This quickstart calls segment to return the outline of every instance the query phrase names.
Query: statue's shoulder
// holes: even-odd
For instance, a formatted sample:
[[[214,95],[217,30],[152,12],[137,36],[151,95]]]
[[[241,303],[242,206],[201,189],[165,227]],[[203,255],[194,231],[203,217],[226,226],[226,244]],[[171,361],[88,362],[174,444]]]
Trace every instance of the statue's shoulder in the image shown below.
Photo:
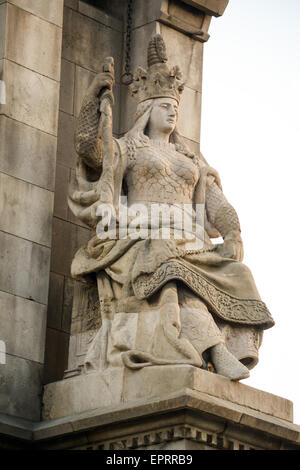
[[[204,168],[209,166],[207,162],[201,153],[199,152],[198,154],[194,154],[193,159],[194,164],[201,170]]]
[[[182,154],[190,158],[198,169],[200,170],[205,167],[209,165],[208,164],[205,159],[201,153],[202,152],[197,153],[193,152],[187,147],[184,145],[180,143],[176,143],[175,145],[175,149],[177,152]]]
[[[118,142],[120,147],[122,147],[125,151],[130,148],[134,147],[135,148],[140,148],[149,147],[149,138],[146,136],[140,136],[136,137],[134,136],[126,135],[118,139],[116,139]]]
[[[128,165],[131,166],[135,163],[136,159],[136,155],[137,151],[141,150],[144,148],[149,147],[149,138],[146,136],[139,136],[137,137],[128,135],[120,138],[121,139],[116,139],[118,143],[120,149],[120,153],[125,156],[126,154]]]

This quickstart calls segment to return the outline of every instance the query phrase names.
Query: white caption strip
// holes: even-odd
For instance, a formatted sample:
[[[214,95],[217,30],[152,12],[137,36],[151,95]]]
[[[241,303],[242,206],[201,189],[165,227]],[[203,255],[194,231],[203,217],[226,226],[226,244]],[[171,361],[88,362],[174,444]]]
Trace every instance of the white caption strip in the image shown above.
[[[6,345],[4,341],[0,340],[0,364],[6,364]]]
[[[0,81],[0,104],[6,104],[6,89],[5,82],[1,80]]]

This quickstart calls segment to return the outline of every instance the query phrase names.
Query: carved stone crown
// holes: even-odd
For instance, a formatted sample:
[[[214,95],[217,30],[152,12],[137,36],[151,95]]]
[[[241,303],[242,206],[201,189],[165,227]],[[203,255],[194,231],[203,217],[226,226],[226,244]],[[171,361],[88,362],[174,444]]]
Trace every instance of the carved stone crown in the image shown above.
[[[169,69],[166,63],[167,62],[166,47],[163,39],[161,35],[157,33],[150,41],[148,47],[148,69],[147,71],[141,67],[138,67],[133,78],[133,82],[130,87],[132,95],[137,101],[139,103],[151,98],[162,98],[166,97],[175,99],[179,102],[181,94],[184,88],[184,84],[182,80],[182,74],[178,66],[175,66]]]

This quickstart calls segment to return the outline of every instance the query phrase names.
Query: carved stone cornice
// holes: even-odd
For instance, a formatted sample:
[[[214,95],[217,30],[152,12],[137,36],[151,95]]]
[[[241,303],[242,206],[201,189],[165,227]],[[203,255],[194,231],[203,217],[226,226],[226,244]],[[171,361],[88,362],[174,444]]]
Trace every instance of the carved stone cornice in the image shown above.
[[[222,450],[258,450],[259,448],[250,445],[235,438],[227,438],[217,433],[202,429],[197,426],[191,426],[184,424],[185,425],[172,426],[159,430],[154,430],[147,433],[142,433],[119,440],[106,441],[100,444],[96,444],[88,446],[78,447],[80,449],[99,450],[123,450],[136,449],[145,450],[154,446],[168,446],[168,443],[185,440],[194,442],[206,449],[208,448]]]
[[[201,42],[206,42],[209,38],[208,30],[212,16],[221,16],[224,12],[229,0],[152,0],[148,3],[142,3],[141,0],[135,0],[133,4],[133,29],[153,21],[158,21],[171,27]]]
[[[211,15],[205,14],[199,12],[199,21],[201,18],[201,22],[198,28],[192,25],[178,16],[169,13],[169,3],[163,2],[163,6],[159,20],[160,22],[169,26],[187,35],[200,42],[207,42],[210,36],[208,33],[208,31],[212,17]],[[184,14],[182,18],[185,18]]]
[[[300,450],[300,427],[290,422],[248,407],[243,406],[206,394],[185,388],[176,393],[158,398],[134,401],[129,404],[124,403],[106,408],[97,408],[88,411],[38,423],[34,423],[0,414],[0,449],[21,449],[52,450],[74,449],[95,450],[154,450],[183,449],[207,450],[211,449],[222,450]],[[273,400],[272,396],[265,394],[264,399]],[[280,397],[273,396],[276,401]]]

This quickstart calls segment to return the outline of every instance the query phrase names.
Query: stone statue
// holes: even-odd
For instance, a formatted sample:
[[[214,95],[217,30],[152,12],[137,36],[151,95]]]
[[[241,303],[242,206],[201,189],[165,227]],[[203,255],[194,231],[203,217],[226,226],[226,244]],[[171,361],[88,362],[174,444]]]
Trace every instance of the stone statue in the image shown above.
[[[72,277],[82,280],[91,279],[97,284],[102,325],[91,343],[85,359],[84,372],[100,371],[112,367],[127,367],[131,369],[178,364],[188,364],[214,372],[236,381],[249,377],[249,370],[257,364],[263,330],[273,326],[274,322],[266,306],[261,300],[249,269],[242,264],[243,247],[238,216],[223,194],[218,173],[208,165],[203,156],[192,153],[185,144],[176,127],[180,97],[184,87],[181,72],[177,66],[170,69],[167,64],[166,48],[162,37],[156,34],[148,45],[148,69],[137,68],[130,91],[138,103],[133,128],[120,139],[113,138],[111,107],[113,103],[112,87],[114,82],[113,60],[108,58],[101,73],[97,75],[88,90],[82,105],[75,136],[75,143],[78,159],[75,180],[70,188],[69,205],[74,214],[93,230],[92,239],[76,253],[71,267]],[[128,215],[126,223],[121,223],[120,204],[121,199],[126,200],[128,213],[137,205],[149,212],[140,220],[140,228],[148,228],[153,222],[150,216],[153,205],[184,211],[186,207],[192,208],[188,216],[194,217],[196,205],[203,208],[202,229],[194,235],[194,245],[189,237],[177,237],[176,217],[170,218],[168,227],[160,220],[155,232],[156,236],[123,236],[124,230],[133,225],[133,217]],[[98,229],[104,219],[100,212],[101,206],[113,208],[109,227],[100,233]],[[223,244],[213,244],[211,238],[223,237]],[[169,227],[170,237],[159,236]]]

